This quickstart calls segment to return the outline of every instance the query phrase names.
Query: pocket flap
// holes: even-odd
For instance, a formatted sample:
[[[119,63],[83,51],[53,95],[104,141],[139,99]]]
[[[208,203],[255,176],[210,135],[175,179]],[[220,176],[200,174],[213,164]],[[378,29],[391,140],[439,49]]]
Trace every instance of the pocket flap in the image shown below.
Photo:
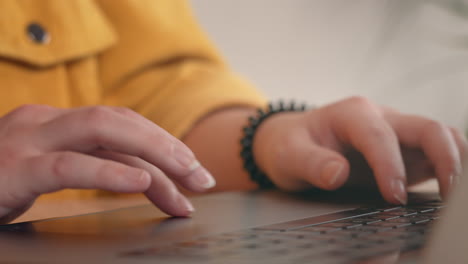
[[[116,34],[97,5],[90,0],[40,0],[1,0],[0,5],[0,58],[8,59],[39,67],[44,67],[90,55],[111,46],[116,41]],[[41,39],[43,33],[48,35]]]

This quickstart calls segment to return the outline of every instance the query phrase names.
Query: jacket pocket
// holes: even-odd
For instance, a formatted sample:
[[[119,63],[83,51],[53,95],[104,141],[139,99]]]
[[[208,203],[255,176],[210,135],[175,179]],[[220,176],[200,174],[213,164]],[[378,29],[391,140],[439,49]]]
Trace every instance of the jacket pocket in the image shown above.
[[[0,5],[0,60],[4,59],[14,61],[36,67],[46,67],[98,53],[115,43],[116,35],[113,29],[97,5],[91,0],[40,0],[1,0]]]

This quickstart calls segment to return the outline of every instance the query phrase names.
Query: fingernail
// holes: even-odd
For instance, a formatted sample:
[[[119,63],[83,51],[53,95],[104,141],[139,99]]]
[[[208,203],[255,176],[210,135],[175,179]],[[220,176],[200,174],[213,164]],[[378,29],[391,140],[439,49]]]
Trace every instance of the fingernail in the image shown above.
[[[453,174],[452,173],[449,177],[449,183],[450,187],[453,187],[455,183],[455,175]]]
[[[449,177],[449,186],[450,184],[449,188],[451,192],[459,183],[459,179],[460,179],[458,174],[454,173],[456,174],[451,174]]]
[[[188,212],[186,213],[188,214],[193,213],[195,210],[192,204],[186,197],[181,194],[179,194],[178,201],[179,206]]]
[[[332,162],[327,163],[322,170],[321,175],[321,179],[323,183],[330,187],[333,187],[337,181],[343,169],[343,164],[339,162],[335,161],[330,161]]]
[[[181,146],[179,145],[181,144],[174,143],[174,153],[175,157],[174,157],[176,160],[182,167],[187,168],[191,171],[192,171],[199,167],[201,165],[200,164],[196,159],[193,153],[185,147]]]
[[[459,184],[460,182],[460,174],[456,174],[454,175],[453,176],[453,183],[455,186]]]
[[[402,179],[394,179],[391,183],[391,190],[395,199],[401,203],[399,204],[401,204],[405,205],[407,202],[407,195],[405,185]]]
[[[214,178],[206,169],[202,168],[201,168],[196,171],[195,171],[193,175],[191,175],[194,184],[205,189],[209,189],[215,186],[216,184],[216,182]]]

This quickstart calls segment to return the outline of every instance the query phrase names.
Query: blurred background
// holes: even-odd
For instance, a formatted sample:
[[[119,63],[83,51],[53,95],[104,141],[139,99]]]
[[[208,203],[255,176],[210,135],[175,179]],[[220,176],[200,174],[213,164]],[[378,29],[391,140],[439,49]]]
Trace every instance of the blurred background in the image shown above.
[[[406,112],[426,115],[467,131],[468,118],[468,0],[249,0],[190,0],[199,21],[236,71],[240,72],[272,99],[297,99],[318,105],[322,105],[350,95],[363,95],[381,104],[385,104]]]

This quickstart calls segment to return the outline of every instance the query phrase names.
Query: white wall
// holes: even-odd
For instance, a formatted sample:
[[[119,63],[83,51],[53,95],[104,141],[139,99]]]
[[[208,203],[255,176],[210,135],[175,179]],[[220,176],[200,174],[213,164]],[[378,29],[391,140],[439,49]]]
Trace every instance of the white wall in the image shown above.
[[[198,19],[234,68],[245,75],[271,98],[299,98],[315,104],[322,104],[355,94],[367,96],[378,102],[395,107],[403,111],[426,115],[458,127],[466,127],[468,114],[468,0],[264,0],[191,0]]]

